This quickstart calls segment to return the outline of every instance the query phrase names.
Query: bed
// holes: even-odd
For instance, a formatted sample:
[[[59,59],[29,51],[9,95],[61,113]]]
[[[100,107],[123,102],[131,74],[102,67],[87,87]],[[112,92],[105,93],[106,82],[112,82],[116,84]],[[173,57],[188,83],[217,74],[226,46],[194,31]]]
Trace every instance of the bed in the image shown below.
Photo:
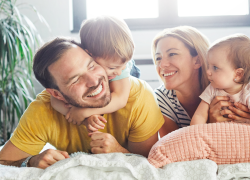
[[[250,125],[241,123],[225,122],[191,126],[179,129],[170,133],[159,140],[151,149],[148,159],[142,156],[134,154],[113,153],[105,154],[89,154],[82,152],[78,152],[71,154],[69,158],[58,162],[44,170],[37,168],[22,168],[0,165],[0,180],[11,180],[15,179],[22,180],[58,180],[67,179],[71,180],[82,179],[97,180],[101,179],[116,180],[124,179],[128,180],[132,179],[153,180],[215,180],[229,180],[250,179]],[[43,150],[51,147],[48,143]]]
[[[97,180],[101,179],[116,180],[120,179],[133,180],[137,179],[158,180],[198,180],[217,180],[250,179],[250,163],[241,163],[230,165],[218,165],[213,161],[206,159],[173,163],[165,165],[161,168],[156,168],[149,163],[147,159],[141,156],[133,154],[112,153],[108,154],[95,154],[91,155],[81,152],[73,154],[67,159],[58,162],[44,170],[36,168],[22,168],[0,165],[0,180],[11,180],[15,179],[22,180],[31,180],[35,179],[44,180],[59,180],[66,179],[71,180],[82,179]]]

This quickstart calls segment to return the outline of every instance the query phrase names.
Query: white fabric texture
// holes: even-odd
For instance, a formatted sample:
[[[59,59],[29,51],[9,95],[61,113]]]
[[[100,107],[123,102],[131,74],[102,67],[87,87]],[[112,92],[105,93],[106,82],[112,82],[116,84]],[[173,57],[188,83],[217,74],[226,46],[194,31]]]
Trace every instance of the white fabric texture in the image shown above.
[[[0,180],[12,180],[16,179],[21,180],[77,180],[85,179],[90,180],[101,180],[105,179],[110,180],[136,180],[145,180],[143,179],[151,180],[195,180],[193,179],[202,180],[216,180],[217,178],[220,180],[230,177],[229,179],[235,179],[237,173],[237,178],[246,177],[250,178],[249,171],[250,173],[250,163],[246,163],[231,165],[221,165],[218,167],[215,162],[208,160],[200,160],[180,162],[169,164],[161,168],[155,168],[148,162],[146,158],[137,155],[117,153],[103,154],[88,155],[85,153],[75,153],[69,158],[58,162],[44,170],[36,168],[20,168],[0,165]],[[217,177],[217,169],[218,170],[218,176]]]
[[[214,88],[210,83],[207,87],[199,97],[204,101],[210,104],[214,97],[219,96],[225,96],[229,97],[231,102],[237,102],[241,103],[245,105],[250,109],[250,83],[246,84],[248,85],[244,85],[241,91],[233,95],[228,94],[228,93],[223,90],[218,89]]]

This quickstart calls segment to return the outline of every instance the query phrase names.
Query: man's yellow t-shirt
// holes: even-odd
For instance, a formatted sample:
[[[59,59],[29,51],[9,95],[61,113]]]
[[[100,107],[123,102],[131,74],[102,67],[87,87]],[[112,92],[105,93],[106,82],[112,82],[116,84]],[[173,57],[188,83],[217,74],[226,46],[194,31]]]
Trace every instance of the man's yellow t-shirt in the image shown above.
[[[63,115],[52,108],[50,101],[50,94],[44,91],[37,96],[37,97],[29,106],[21,118],[19,123],[10,140],[16,147],[29,154],[34,155],[39,154],[43,147],[48,142],[54,146],[59,150],[66,151],[70,153],[79,151],[90,152],[90,138],[84,125],[77,126],[67,122]],[[123,108],[113,113],[104,115],[107,122],[104,129],[99,131],[110,133],[115,137],[119,144],[126,148],[128,141],[135,142],[141,142],[146,140],[157,132],[163,124],[164,120],[159,107],[158,106],[156,98],[152,89],[145,81],[132,77],[130,77],[131,86],[129,98],[126,106]]]

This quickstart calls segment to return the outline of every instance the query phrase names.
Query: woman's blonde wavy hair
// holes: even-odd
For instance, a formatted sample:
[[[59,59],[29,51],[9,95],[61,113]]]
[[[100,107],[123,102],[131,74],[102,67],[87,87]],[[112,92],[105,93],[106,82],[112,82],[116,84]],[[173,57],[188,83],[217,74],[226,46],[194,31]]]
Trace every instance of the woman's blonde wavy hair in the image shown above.
[[[206,88],[209,83],[206,72],[207,63],[206,62],[206,54],[208,50],[209,46],[209,42],[207,38],[195,28],[188,26],[180,26],[178,27],[165,29],[156,35],[154,39],[153,38],[152,49],[152,55],[155,65],[156,63],[155,54],[157,45],[160,40],[167,37],[173,37],[178,39],[184,43],[185,45],[189,50],[192,57],[194,57],[198,55],[198,59],[199,59],[201,64],[201,68],[199,70],[199,76],[200,86],[203,91]]]

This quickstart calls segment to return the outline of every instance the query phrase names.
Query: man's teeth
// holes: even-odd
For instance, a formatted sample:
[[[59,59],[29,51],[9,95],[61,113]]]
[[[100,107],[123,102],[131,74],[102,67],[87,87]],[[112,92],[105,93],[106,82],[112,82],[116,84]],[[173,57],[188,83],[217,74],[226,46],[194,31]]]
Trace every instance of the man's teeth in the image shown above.
[[[98,89],[94,92],[88,95],[88,97],[92,97],[98,95],[102,90],[102,85],[100,85]]]
[[[165,77],[175,74],[175,72],[170,72],[172,73],[163,74],[164,78]]]

